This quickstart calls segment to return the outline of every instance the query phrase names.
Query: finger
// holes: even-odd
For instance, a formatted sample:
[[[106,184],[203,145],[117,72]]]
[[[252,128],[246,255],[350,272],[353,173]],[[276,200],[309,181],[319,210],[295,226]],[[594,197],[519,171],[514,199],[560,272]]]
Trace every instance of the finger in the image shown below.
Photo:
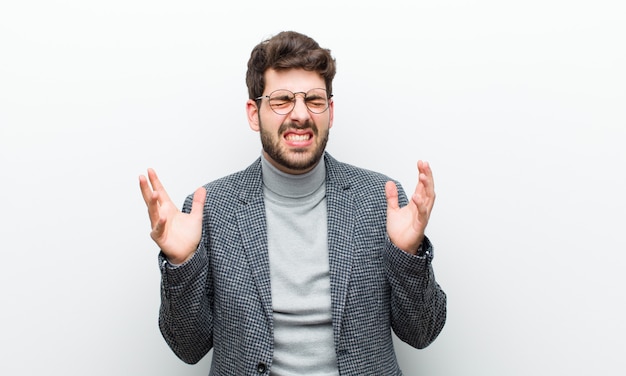
[[[385,191],[387,202],[387,209],[390,210],[395,210],[399,209],[398,196],[397,186],[396,186],[394,182],[390,181],[387,181],[385,187]]]
[[[150,234],[152,239],[158,244],[162,238],[163,238],[166,227],[167,217],[162,217],[164,218],[158,218],[156,222],[156,224]]]
[[[418,211],[420,215],[426,215],[428,216],[434,205],[435,196],[434,192],[429,192],[425,187],[429,185],[427,177],[424,174],[420,174],[420,181],[418,184],[418,186],[413,194],[412,199],[413,203],[417,206]]]
[[[436,194],[435,195],[434,184],[433,179],[428,177],[424,175],[423,179],[422,177],[424,188],[424,194],[425,198],[429,201],[431,208],[435,200]]]
[[[151,225],[153,228],[156,226],[159,221],[161,216],[160,213],[159,196],[159,192],[157,191],[153,191],[150,203],[148,205],[148,212],[151,223]]]
[[[160,193],[160,202],[168,201],[172,201],[171,200],[165,189],[159,179],[155,171],[151,168],[149,168],[148,171],[148,177],[154,191],[159,191]]]
[[[204,206],[206,198],[207,193],[205,187],[200,187],[194,192],[191,210],[190,215],[194,216],[198,216],[202,218]]]
[[[151,227],[155,228],[154,227],[159,218],[158,192],[152,191],[144,175],[139,177],[141,193],[148,210],[149,218],[151,223]]]
[[[435,196],[434,187],[434,181],[431,168],[428,162],[419,160],[417,164],[418,170],[419,171],[418,184],[412,198],[412,200],[415,204],[418,210],[418,215],[421,221],[425,223],[428,221],[430,214],[434,205]]]
[[[432,206],[430,203],[431,201],[419,193],[415,193],[412,197],[412,200],[415,205],[417,209],[416,215],[422,220],[428,218],[430,210]]]
[[[426,161],[419,161],[423,163],[422,164],[420,171],[422,173],[426,176],[428,184],[425,184],[426,187],[429,194],[434,193],[434,182],[433,173],[430,164]]]
[[[434,186],[434,181],[432,171],[429,162],[419,160],[418,163],[419,182],[418,184],[422,190],[424,196],[428,197],[434,200],[435,195]]]
[[[144,202],[148,205],[152,196],[152,191],[149,185],[146,177],[140,174],[139,178],[139,182],[140,188]]]

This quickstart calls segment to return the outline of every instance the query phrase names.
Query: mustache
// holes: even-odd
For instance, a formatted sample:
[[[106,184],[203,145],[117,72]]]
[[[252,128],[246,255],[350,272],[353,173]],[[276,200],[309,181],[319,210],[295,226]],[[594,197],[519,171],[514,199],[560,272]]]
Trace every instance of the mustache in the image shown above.
[[[316,137],[318,134],[318,129],[314,122],[308,120],[303,123],[299,123],[287,122],[281,124],[278,130],[278,133],[281,134],[285,132],[290,129],[295,129],[300,130],[309,129],[309,127]]]

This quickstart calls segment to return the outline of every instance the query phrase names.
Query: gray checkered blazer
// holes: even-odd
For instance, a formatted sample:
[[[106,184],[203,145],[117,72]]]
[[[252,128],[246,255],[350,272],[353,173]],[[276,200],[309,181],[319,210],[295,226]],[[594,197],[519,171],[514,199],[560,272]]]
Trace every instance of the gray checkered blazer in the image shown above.
[[[210,351],[214,350],[210,375],[231,375],[235,376],[267,374],[271,371],[273,347],[273,326],[270,277],[260,159],[246,169],[208,184],[201,241],[195,255],[183,265],[176,267],[170,265],[159,255],[162,280],[159,326],[166,341],[177,356],[187,363],[196,363]],[[402,340],[417,348],[427,347],[437,336],[444,326],[446,316],[446,296],[435,280],[431,264],[433,255],[431,243],[425,239],[420,257],[406,254],[394,246],[386,235],[386,200],[384,192],[385,176],[339,162],[326,153],[325,158],[327,175],[326,186],[332,313],[335,347],[340,375],[401,375],[393,347],[391,329]],[[183,211],[188,212],[191,206],[191,195],[185,201]],[[408,201],[400,187],[401,206]]]

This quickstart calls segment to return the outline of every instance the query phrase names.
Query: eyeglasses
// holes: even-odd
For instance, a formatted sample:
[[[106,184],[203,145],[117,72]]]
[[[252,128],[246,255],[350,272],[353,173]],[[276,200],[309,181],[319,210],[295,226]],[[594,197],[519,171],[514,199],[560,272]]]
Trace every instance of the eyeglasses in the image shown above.
[[[315,114],[320,114],[324,112],[328,109],[331,96],[333,95],[328,95],[327,90],[320,88],[315,88],[305,92],[300,92],[294,93],[285,89],[281,89],[274,91],[268,95],[260,96],[254,99],[257,101],[267,98],[269,102],[270,109],[278,115],[287,115],[294,109],[296,101],[296,94],[302,94],[304,102],[309,111]]]

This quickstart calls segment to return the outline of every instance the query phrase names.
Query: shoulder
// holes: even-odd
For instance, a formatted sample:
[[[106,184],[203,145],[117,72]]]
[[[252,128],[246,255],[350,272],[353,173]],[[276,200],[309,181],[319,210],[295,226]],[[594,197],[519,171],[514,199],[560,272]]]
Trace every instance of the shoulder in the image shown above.
[[[406,203],[406,195],[401,184],[396,180],[385,174],[339,161],[326,153],[325,157],[327,173],[327,184],[337,185],[344,190],[349,190],[354,196],[359,198],[363,202],[381,202],[386,205],[385,188],[385,184],[389,181],[394,182],[398,188],[399,200],[402,206]]]
[[[325,157],[328,180],[331,181],[348,186],[353,189],[357,189],[370,187],[373,185],[383,185],[388,181],[396,181],[385,174],[339,161],[327,153]]]
[[[262,185],[261,180],[261,175],[260,156],[250,165],[244,169],[225,176],[205,184],[204,186],[209,194],[228,193],[232,195],[234,192],[238,192],[242,190],[248,190],[263,186]]]
[[[260,157],[251,164],[251,165],[244,169],[217,179],[203,185],[207,192],[207,198],[205,206],[222,206],[227,207],[240,200],[246,201],[254,197],[262,194],[262,186]],[[194,194],[190,194],[185,201],[185,206],[190,206]]]

